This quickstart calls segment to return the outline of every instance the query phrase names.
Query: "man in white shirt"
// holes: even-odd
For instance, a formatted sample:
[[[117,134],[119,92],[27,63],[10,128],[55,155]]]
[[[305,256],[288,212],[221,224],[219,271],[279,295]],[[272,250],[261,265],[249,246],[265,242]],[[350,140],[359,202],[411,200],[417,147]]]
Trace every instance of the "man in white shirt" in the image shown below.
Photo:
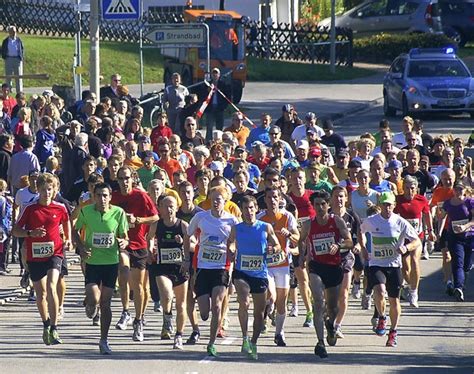
[[[305,123],[296,127],[293,132],[291,136],[292,139],[295,144],[299,141],[307,138],[307,128],[313,128],[316,132],[319,138],[325,135],[325,134],[322,128],[316,125],[317,118],[314,112],[307,112],[305,118]]]
[[[18,77],[23,74],[23,59],[24,49],[23,44],[21,40],[17,35],[17,31],[15,26],[9,26],[8,29],[9,36],[3,40],[1,53],[3,58],[5,62],[5,75],[9,76],[13,75],[17,76],[15,80],[15,84],[16,92],[18,93],[23,91],[23,83],[22,79]],[[12,78],[7,78],[6,83],[11,86]]]

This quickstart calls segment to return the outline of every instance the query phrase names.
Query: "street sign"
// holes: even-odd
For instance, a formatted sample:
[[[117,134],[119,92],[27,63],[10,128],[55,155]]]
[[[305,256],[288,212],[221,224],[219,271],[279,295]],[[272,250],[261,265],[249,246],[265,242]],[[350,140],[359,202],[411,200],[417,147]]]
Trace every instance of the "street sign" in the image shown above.
[[[140,0],[102,0],[102,18],[105,20],[136,20],[140,18]]]
[[[185,24],[165,24],[153,26],[151,30],[145,36],[147,39],[155,44],[162,46],[191,47],[202,47],[206,46],[206,42],[207,31],[205,25],[201,24],[196,24],[189,23]]]

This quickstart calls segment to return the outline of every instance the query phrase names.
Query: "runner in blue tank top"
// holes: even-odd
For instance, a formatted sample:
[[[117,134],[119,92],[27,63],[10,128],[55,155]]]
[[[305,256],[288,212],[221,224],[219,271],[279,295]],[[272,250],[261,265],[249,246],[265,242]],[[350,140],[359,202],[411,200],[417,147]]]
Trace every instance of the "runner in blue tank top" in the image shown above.
[[[241,202],[243,222],[232,227],[228,242],[229,250],[235,254],[235,267],[232,278],[237,292],[239,307],[238,313],[243,337],[242,352],[247,354],[252,359],[257,360],[257,341],[263,327],[264,313],[266,302],[266,293],[268,285],[266,257],[267,253],[271,254],[282,249],[271,225],[256,219],[258,207],[256,199],[251,195],[243,197]],[[251,340],[248,339],[248,310],[250,303],[250,293],[252,297],[254,306],[254,313],[253,334]]]

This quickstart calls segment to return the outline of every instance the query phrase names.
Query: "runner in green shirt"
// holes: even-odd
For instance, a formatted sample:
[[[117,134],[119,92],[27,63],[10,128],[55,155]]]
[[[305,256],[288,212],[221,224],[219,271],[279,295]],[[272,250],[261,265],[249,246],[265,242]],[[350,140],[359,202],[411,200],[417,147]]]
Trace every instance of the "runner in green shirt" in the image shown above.
[[[75,227],[75,239],[81,256],[86,263],[85,276],[85,284],[86,290],[85,305],[87,317],[92,319],[97,315],[100,305],[101,315],[101,338],[99,342],[99,349],[102,354],[110,354],[111,350],[107,339],[112,317],[111,307],[111,300],[118,274],[119,250],[125,250],[128,244],[128,225],[125,212],[122,208],[110,204],[112,191],[110,186],[104,183],[100,183],[95,186],[93,196],[94,204],[83,207],[80,212]],[[78,231],[82,230],[85,234],[82,240]]]

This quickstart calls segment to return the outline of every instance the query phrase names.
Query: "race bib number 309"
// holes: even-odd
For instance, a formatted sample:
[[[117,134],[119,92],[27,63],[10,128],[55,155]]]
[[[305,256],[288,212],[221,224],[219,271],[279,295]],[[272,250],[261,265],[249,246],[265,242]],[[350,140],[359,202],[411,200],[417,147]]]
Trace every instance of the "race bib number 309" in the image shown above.
[[[160,248],[161,257],[160,258],[160,263],[165,264],[178,264],[182,263],[182,252],[181,248]]]

